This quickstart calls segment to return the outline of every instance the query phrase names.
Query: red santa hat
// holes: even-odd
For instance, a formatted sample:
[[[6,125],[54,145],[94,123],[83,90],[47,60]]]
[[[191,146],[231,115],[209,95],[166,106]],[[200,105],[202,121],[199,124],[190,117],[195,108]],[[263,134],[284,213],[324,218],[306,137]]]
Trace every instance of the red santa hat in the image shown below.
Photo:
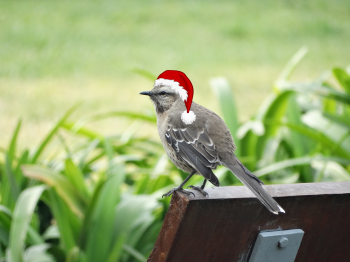
[[[175,70],[166,70],[158,76],[157,80],[155,80],[155,86],[167,86],[174,90],[180,97],[184,102],[187,110],[186,110],[181,114],[181,118],[183,122],[187,125],[192,124],[196,120],[196,116],[193,111],[190,111],[191,106],[193,97],[193,86],[191,82],[187,76],[183,72]]]

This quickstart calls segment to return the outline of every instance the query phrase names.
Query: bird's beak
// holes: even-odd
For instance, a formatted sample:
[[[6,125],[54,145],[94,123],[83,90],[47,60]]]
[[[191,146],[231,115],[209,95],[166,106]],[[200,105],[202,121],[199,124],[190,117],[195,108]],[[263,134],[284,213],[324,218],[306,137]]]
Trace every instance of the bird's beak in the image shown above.
[[[140,93],[141,95],[145,95],[150,96],[150,94],[151,96],[150,91],[145,91]]]

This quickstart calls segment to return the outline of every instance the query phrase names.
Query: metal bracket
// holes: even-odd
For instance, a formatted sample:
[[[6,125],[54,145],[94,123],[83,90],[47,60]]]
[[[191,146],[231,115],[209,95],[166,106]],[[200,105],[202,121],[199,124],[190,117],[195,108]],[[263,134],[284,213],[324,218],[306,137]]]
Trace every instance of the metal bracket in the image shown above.
[[[300,245],[304,234],[304,231],[300,229],[294,229],[290,230],[280,230],[263,232],[259,233],[258,237],[255,243],[249,262],[294,262]]]

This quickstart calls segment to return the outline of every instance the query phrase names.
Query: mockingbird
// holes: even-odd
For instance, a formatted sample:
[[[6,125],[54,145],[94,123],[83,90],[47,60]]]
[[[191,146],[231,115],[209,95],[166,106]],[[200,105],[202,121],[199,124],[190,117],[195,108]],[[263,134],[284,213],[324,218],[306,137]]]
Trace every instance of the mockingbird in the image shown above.
[[[190,192],[183,190],[183,186],[195,173],[204,176],[204,181],[201,187],[191,186],[190,187],[201,192],[204,196],[208,194],[203,190],[207,180],[217,187],[220,185],[218,179],[215,175],[212,170],[217,168],[220,164],[231,170],[241,182],[249,188],[266,207],[270,211],[275,214],[286,212],[281,207],[263,188],[264,184],[241,163],[234,153],[236,147],[230,132],[224,121],[215,113],[200,105],[192,102],[193,92],[193,88],[191,82],[183,72],[172,70],[167,70],[161,74],[155,82],[154,88],[150,91],[142,92],[140,94],[149,96],[153,103],[156,111],[158,131],[164,148],[167,154],[176,167],[190,174],[179,186],[174,188],[162,196],[169,196],[177,190],[190,195]]]

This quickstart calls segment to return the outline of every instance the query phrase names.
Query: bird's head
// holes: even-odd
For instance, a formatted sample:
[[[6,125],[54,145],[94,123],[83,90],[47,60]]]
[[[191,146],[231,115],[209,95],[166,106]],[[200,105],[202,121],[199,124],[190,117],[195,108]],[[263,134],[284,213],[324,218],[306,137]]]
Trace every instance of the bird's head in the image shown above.
[[[183,103],[178,93],[170,87],[165,85],[159,85],[161,86],[156,86],[150,91],[141,92],[140,94],[142,95],[146,95],[150,97],[155,107],[157,114],[161,114],[165,112],[170,109],[173,105],[179,102]]]

